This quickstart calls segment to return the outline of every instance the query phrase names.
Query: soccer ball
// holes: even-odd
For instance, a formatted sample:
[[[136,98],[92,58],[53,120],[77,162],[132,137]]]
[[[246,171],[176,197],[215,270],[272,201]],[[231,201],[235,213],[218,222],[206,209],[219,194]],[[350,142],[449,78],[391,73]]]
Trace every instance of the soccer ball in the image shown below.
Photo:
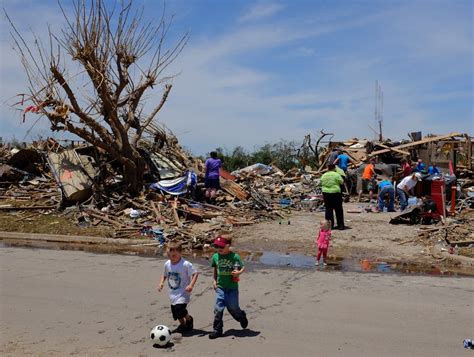
[[[151,330],[150,335],[151,340],[154,345],[164,346],[168,344],[168,343],[171,339],[171,333],[170,329],[166,326],[162,325],[157,325]]]

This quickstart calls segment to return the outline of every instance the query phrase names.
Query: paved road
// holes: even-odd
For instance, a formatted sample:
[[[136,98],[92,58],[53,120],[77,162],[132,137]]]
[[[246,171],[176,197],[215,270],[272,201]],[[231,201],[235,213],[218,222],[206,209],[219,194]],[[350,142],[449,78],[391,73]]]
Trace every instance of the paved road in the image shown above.
[[[462,348],[463,338],[474,338],[474,279],[348,273],[254,267],[241,278],[241,305],[247,311],[250,323],[248,330],[242,331],[238,323],[225,316],[225,337],[210,341],[207,336],[211,328],[213,302],[210,269],[199,264],[202,274],[195,288],[190,310],[195,319],[196,332],[191,336],[176,335],[169,349],[154,349],[147,337],[153,325],[164,324],[173,327],[167,293],[156,293],[155,286],[162,269],[163,259],[64,251],[0,248],[1,276],[1,297],[0,354],[7,356],[27,355],[62,356],[71,354],[95,356],[155,356],[170,352],[175,356],[403,356],[472,356],[473,352]]]

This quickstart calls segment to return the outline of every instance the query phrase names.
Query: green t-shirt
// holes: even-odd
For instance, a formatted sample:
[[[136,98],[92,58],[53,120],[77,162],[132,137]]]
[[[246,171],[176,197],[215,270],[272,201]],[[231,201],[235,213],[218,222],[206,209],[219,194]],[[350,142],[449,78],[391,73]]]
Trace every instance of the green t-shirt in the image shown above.
[[[238,254],[231,251],[228,255],[223,255],[216,253],[212,256],[211,263],[211,267],[217,267],[217,286],[222,288],[237,289],[238,287],[238,283],[233,281],[231,273],[233,269],[235,263],[238,262],[240,266],[239,270],[244,266],[243,262]]]
[[[325,193],[340,193],[341,191],[340,185],[344,183],[342,176],[338,173],[334,171],[329,171],[327,172],[321,176],[320,181],[322,188],[322,192]]]

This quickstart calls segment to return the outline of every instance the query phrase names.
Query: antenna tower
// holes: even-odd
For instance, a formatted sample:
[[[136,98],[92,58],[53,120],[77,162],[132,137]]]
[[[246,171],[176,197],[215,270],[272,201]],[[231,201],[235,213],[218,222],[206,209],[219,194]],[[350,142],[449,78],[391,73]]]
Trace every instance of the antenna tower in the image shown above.
[[[378,127],[379,131],[377,140],[378,139],[380,143],[381,142],[383,141],[382,126],[383,122],[383,91],[381,86],[378,81],[377,79],[375,82],[375,107],[374,116],[376,127]]]

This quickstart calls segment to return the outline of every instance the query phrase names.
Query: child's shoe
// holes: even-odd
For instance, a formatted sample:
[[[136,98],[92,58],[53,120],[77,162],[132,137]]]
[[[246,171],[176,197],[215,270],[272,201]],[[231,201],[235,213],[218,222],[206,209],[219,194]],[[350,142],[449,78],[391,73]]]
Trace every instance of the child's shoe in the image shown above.
[[[241,321],[240,322],[241,326],[243,329],[247,328],[248,324],[248,320],[246,316],[246,314],[247,313],[243,312],[243,317]]]
[[[186,322],[186,331],[192,331],[193,329],[193,317],[191,316],[189,316],[189,318]]]
[[[215,339],[222,336],[222,332],[214,331],[213,332],[209,334],[209,339]]]
[[[319,266],[319,262],[317,259],[315,262],[315,266]]]
[[[172,331],[172,333],[179,333],[181,334],[187,330],[187,326],[184,324],[180,324],[177,328]]]
[[[324,260],[323,262],[323,266],[327,266],[327,264]]]

